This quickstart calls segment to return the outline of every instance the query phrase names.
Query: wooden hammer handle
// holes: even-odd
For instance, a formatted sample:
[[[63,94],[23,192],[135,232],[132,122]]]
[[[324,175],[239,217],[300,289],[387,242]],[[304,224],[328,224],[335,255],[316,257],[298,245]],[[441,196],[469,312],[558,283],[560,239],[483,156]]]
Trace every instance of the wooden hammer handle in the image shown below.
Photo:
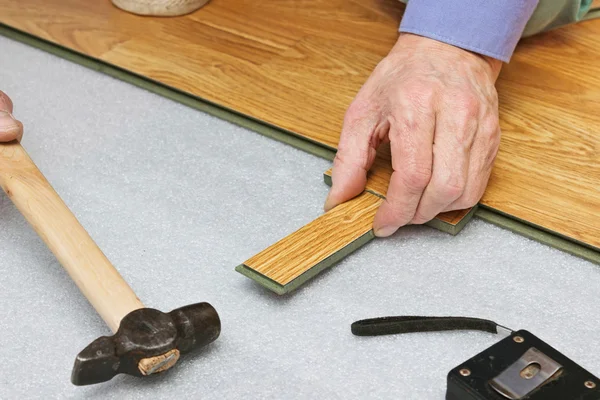
[[[66,270],[76,284],[114,333],[118,330],[121,319],[132,311],[144,307],[133,291],[106,257],[52,187],[19,143],[14,141],[9,143],[0,143],[0,186],[46,244]]]

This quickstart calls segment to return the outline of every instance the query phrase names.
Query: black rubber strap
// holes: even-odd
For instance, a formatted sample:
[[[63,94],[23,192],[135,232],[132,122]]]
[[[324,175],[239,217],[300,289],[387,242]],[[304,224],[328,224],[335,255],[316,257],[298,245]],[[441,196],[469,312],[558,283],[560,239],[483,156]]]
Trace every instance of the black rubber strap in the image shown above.
[[[399,316],[395,317],[386,317],[360,320],[355,322],[351,325],[351,330],[354,335],[361,336],[371,336],[408,333],[441,331],[456,330],[477,330],[492,333],[498,333],[498,327],[503,328],[508,331],[512,331],[510,329],[503,327],[492,321],[478,318],[458,317],[435,317],[413,316]]]

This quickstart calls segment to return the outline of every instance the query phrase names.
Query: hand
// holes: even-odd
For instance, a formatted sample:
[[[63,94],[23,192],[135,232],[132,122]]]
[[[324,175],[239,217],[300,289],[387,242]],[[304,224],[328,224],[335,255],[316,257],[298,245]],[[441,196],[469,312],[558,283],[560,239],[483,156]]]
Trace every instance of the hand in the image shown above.
[[[484,193],[499,146],[500,134],[498,115],[498,101],[495,83],[502,65],[501,61],[481,56],[450,45],[427,38],[410,34],[402,34],[388,56],[379,63],[346,112],[345,118],[332,173],[332,186],[325,204],[326,211],[360,194],[365,188],[368,171],[376,158],[376,150],[381,143],[390,142],[393,171],[386,196],[375,217],[373,228],[377,236],[389,236],[402,226],[408,224],[421,224],[433,219],[441,212],[468,208],[476,205]]]
[[[14,140],[21,140],[23,135],[23,127],[22,123],[14,118],[12,114],[13,110],[13,104],[11,100],[4,92],[0,91],[0,142],[6,142]]]

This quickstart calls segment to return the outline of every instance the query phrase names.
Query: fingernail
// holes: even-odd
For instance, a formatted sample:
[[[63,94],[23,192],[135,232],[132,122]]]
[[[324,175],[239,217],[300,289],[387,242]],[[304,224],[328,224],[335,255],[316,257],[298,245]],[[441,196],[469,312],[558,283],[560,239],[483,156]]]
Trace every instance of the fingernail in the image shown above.
[[[380,237],[386,237],[390,236],[397,231],[398,228],[397,228],[393,226],[385,226],[378,228],[374,228],[374,232],[375,236]]]
[[[18,125],[14,117],[9,113],[5,111],[0,111],[0,130],[4,130],[12,128],[18,127]]]

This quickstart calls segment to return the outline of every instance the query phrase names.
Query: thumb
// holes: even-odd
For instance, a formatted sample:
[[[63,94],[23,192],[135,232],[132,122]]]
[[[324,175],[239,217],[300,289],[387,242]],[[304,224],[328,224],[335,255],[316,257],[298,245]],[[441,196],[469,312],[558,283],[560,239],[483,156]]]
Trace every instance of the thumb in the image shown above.
[[[15,119],[13,115],[12,116],[13,105],[11,100],[4,92],[0,91],[0,142],[5,142],[15,140],[21,140],[23,133],[23,126],[21,122]]]
[[[23,127],[22,123],[14,118],[10,112],[0,110],[0,142],[6,142],[11,141],[16,139],[20,141],[23,135]]]
[[[367,174],[375,159],[378,142],[376,133],[378,124],[378,115],[371,112],[361,112],[351,105],[346,115],[337,151],[332,170],[332,185],[324,206],[325,212],[342,203],[355,197],[364,191],[367,180]]]

